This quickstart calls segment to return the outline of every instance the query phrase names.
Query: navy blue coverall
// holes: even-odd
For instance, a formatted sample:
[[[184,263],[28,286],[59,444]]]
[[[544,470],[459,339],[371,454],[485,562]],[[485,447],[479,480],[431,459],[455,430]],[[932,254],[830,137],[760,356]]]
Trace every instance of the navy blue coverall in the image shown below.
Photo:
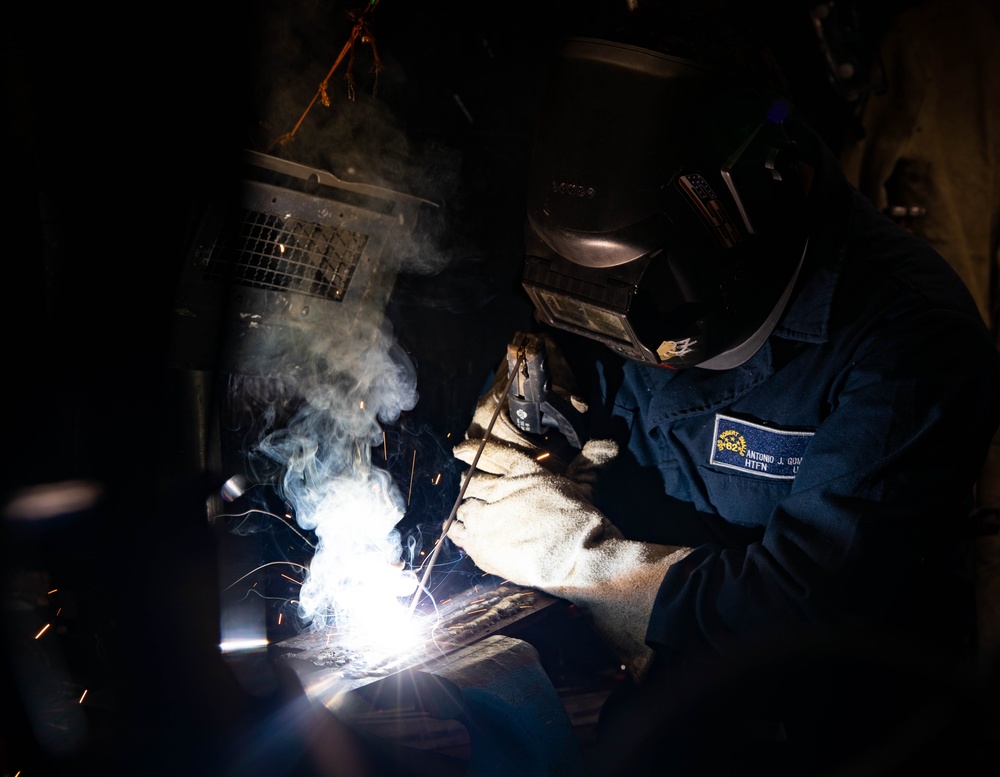
[[[669,693],[678,700],[677,673],[691,680],[691,699],[712,699],[703,680],[710,675],[730,691],[752,677],[775,691],[776,712],[747,690],[747,711],[778,719],[789,732],[808,718],[796,704],[782,708],[774,665],[806,659],[804,673],[781,672],[791,694],[819,711],[810,734],[834,739],[846,713],[860,731],[878,737],[878,703],[866,712],[864,695],[834,700],[854,680],[861,686],[892,662],[969,646],[973,599],[964,550],[971,536],[968,518],[974,484],[1000,413],[1000,358],[969,292],[948,265],[924,243],[881,215],[845,180],[833,155],[815,142],[817,172],[811,195],[813,222],[803,268],[792,302],[764,346],[744,365],[726,371],[672,370],[602,358],[598,371],[599,394],[590,412],[611,414],[609,433],[627,445],[627,452],[601,485],[597,504],[629,538],[694,546],[694,552],[670,568],[660,588],[646,639],[675,670]],[[849,663],[847,645],[854,635],[865,635],[864,671],[827,672],[824,662],[835,644],[842,669]],[[816,140],[806,129],[798,130],[807,147]]]

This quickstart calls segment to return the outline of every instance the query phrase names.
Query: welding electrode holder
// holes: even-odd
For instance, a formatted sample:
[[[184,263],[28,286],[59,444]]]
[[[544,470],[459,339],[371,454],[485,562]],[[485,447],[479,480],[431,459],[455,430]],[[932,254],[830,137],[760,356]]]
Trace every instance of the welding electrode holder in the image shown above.
[[[585,441],[584,426],[584,409],[574,406],[573,402],[552,389],[547,347],[542,336],[518,331],[508,345],[507,354],[508,376],[517,371],[508,389],[508,414],[512,423],[525,435],[547,436],[551,430],[559,431],[572,448],[579,450]],[[518,358],[523,352],[523,360]]]
[[[544,339],[539,335],[517,332],[507,348],[507,372],[505,385],[495,396],[498,400],[494,407],[489,421],[482,430],[478,450],[464,478],[450,513],[443,523],[441,534],[431,553],[423,563],[424,570],[409,606],[409,613],[413,613],[421,596],[427,589],[430,574],[459,508],[483,450],[503,409],[505,396],[508,404],[508,415],[513,425],[526,436],[546,437],[546,453],[543,466],[553,471],[561,471],[572,457],[568,452],[551,449],[566,444],[579,451],[585,440],[583,429],[585,405],[577,399],[577,406],[552,389],[548,360],[548,351]],[[550,439],[546,431],[554,428],[561,432],[562,438]],[[498,374],[495,382],[501,382]]]

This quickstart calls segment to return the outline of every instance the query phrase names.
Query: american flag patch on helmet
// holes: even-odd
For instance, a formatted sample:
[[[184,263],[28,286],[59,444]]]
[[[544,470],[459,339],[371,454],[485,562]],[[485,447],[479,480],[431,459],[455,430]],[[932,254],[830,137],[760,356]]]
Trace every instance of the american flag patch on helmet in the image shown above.
[[[742,240],[742,236],[734,226],[724,206],[705,179],[698,173],[679,176],[678,184],[703,219],[712,229],[717,238],[723,246],[730,248]]]

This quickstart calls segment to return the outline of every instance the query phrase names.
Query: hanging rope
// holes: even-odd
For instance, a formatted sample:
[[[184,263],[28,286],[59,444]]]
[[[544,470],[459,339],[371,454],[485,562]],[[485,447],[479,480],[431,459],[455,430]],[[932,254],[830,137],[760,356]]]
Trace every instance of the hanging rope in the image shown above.
[[[291,131],[282,135],[274,141],[268,149],[269,152],[277,145],[283,146],[292,140],[313,106],[319,101],[326,107],[330,107],[331,103],[327,90],[330,79],[345,57],[350,54],[346,77],[348,88],[348,99],[353,101],[355,96],[354,85],[354,46],[357,41],[370,46],[374,57],[374,71],[376,75],[374,94],[377,89],[377,77],[382,68],[375,41],[366,17],[377,5],[380,0],[369,0],[368,4],[362,8],[351,13],[355,20],[349,37],[324,79],[319,85],[317,91]]]

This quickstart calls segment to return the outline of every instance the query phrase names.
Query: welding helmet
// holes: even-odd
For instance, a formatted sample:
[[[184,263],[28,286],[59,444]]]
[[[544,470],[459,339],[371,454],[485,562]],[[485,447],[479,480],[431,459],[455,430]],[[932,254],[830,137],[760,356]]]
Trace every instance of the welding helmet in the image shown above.
[[[564,42],[555,54],[542,97],[528,177],[525,269],[522,281],[542,322],[600,341],[628,359],[660,366],[726,369],[740,365],[756,352],[775,326],[790,296],[806,246],[805,195],[796,171],[795,148],[782,126],[789,105],[767,90],[695,61],[612,40],[576,38]]]

